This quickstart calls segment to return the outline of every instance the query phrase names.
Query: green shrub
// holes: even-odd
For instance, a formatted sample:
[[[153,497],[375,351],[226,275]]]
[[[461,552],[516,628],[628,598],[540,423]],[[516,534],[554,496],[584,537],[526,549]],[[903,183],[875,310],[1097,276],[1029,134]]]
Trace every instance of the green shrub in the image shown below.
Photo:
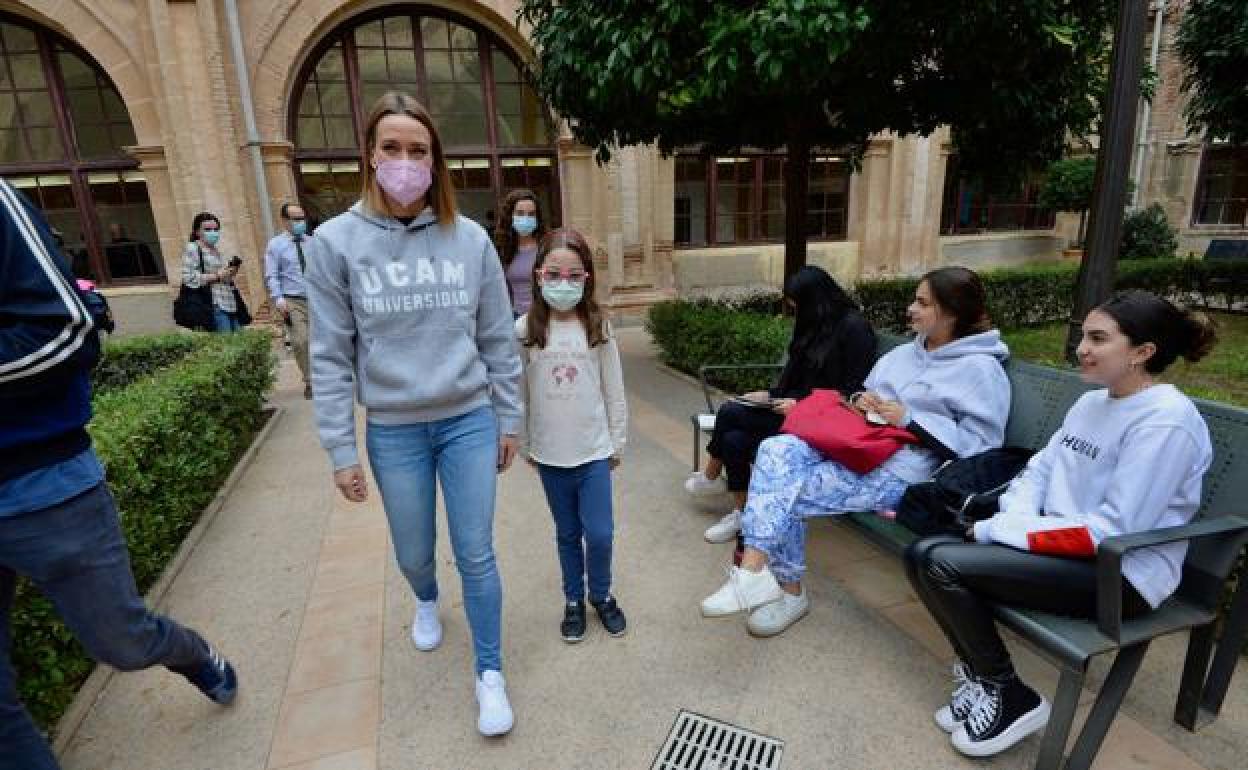
[[[661,360],[672,367],[696,376],[700,366],[710,364],[745,363],[778,363],[783,357],[792,328],[790,319],[730,309],[704,301],[667,301],[652,306],[647,317],[646,328],[659,347]],[[716,386],[732,392],[743,392],[767,387],[775,375],[774,371],[748,371],[742,372],[718,373],[710,378]]]
[[[208,335],[173,332],[160,335],[146,335],[107,341],[104,345],[100,362],[92,373],[93,390],[98,394],[104,391],[125,387],[133,382],[179,361],[209,339]]]
[[[1128,213],[1123,222],[1119,258],[1123,260],[1146,259],[1173,257],[1178,247],[1177,230],[1169,224],[1163,208],[1159,203],[1154,203],[1144,209]]]
[[[98,394],[94,400],[95,417],[89,427],[119,509],[139,592],[146,592],[158,577],[259,427],[264,394],[273,383],[273,360],[270,335],[260,331],[227,336],[205,335],[195,343],[197,349],[178,363],[147,378],[117,374],[132,384]],[[40,725],[53,725],[94,665],[60,621],[50,604],[24,581],[19,581],[13,615],[13,662],[18,670],[21,697]],[[155,356],[136,356],[132,358],[142,370]]]
[[[1075,243],[1081,246],[1084,240],[1087,211],[1091,206],[1097,160],[1095,156],[1087,156],[1060,159],[1051,163],[1046,172],[1037,200],[1040,205],[1058,211],[1078,212],[1080,216],[1079,228]]]

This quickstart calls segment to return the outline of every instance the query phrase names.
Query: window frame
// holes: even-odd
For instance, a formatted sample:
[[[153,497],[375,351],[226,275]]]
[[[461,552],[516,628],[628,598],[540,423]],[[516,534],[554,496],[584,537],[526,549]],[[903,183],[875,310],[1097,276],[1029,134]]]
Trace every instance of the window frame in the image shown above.
[[[740,246],[779,244],[784,243],[783,226],[779,237],[772,238],[765,236],[763,223],[765,217],[778,211],[783,215],[785,208],[775,209],[766,208],[767,179],[766,170],[769,161],[779,161],[781,168],[781,188],[783,197],[783,171],[788,155],[784,152],[769,152],[752,149],[744,149],[731,155],[712,155],[699,148],[678,149],[672,156],[674,163],[682,159],[696,159],[706,166],[704,181],[706,188],[704,217],[706,224],[704,244],[676,241],[675,212],[675,195],[673,199],[674,224],[673,229],[673,248],[678,250],[728,248]],[[721,158],[747,159],[752,167],[748,177],[751,188],[748,216],[747,238],[724,242],[718,240],[719,167]],[[844,153],[819,149],[811,153],[811,168],[813,172],[817,158],[827,158],[842,165],[845,171],[845,190],[841,232],[830,234],[825,229],[816,235],[807,234],[808,240],[815,242],[835,242],[848,240],[848,222],[850,206],[850,181],[853,173],[843,159]],[[828,209],[821,209],[826,224]],[[690,217],[691,223],[694,218],[691,211]]]
[[[999,195],[986,191],[980,192],[986,200],[984,204],[970,208],[985,210],[989,227],[962,227],[955,212],[960,207],[959,203],[967,187],[976,183],[983,184],[982,178],[965,176],[960,173],[956,152],[946,156],[944,184],[942,189],[939,228],[939,236],[962,236],[1051,231],[1056,227],[1056,211],[1041,206],[1038,202],[1040,184],[1038,180],[1028,179],[1023,182],[1022,202],[1001,202],[992,200]],[[993,208],[1002,209],[1024,209],[1022,218],[1025,223],[1033,226],[1011,227],[991,227]]]
[[[358,52],[354,33],[359,27],[392,17],[409,16],[412,30],[412,49],[416,55],[419,91],[411,94],[428,107],[428,78],[424,53],[424,42],[420,22],[422,18],[435,18],[470,29],[476,34],[487,144],[449,145],[443,132],[443,152],[448,161],[488,158],[495,217],[508,190],[504,185],[503,161],[511,159],[549,158],[551,170],[551,211],[546,213],[548,221],[555,227],[561,220],[561,184],[557,146],[557,125],[543,104],[541,112],[547,127],[548,144],[500,145],[494,74],[493,52],[498,51],[512,60],[523,78],[525,63],[506,41],[484,25],[464,15],[436,6],[405,4],[375,9],[352,17],[337,26],[315,46],[300,67],[287,106],[287,133],[295,147],[292,159],[297,195],[303,200],[305,188],[301,168],[303,162],[367,162],[363,133],[369,105],[362,104],[364,85],[360,78]],[[347,91],[357,148],[301,148],[297,132],[300,102],[310,78],[326,53],[339,43],[342,47]],[[434,113],[435,122],[441,118]]]
[[[88,52],[71,40],[26,18],[0,11],[0,22],[28,30],[35,36],[40,62],[52,105],[55,127],[63,155],[55,160],[0,162],[0,174],[6,178],[23,176],[64,175],[70,177],[70,188],[82,225],[83,246],[87,252],[86,260],[99,285],[111,287],[167,284],[167,274],[158,239],[156,245],[158,275],[113,279],[107,259],[101,226],[88,178],[95,172],[142,172],[139,162],[119,148],[116,157],[86,159],[80,156],[73,117],[70,112],[65,82],[58,55],[62,49],[80,58],[100,78],[121,97],[120,93],[108,73]],[[129,119],[128,106],[121,100]],[[151,200],[149,187],[148,204],[150,210]]]
[[[1240,154],[1233,162],[1242,166],[1242,173],[1232,173],[1232,179],[1241,176],[1248,177],[1248,145],[1235,145],[1215,140],[1205,142],[1202,147],[1200,164],[1197,174],[1189,223],[1191,227],[1209,230],[1213,229],[1240,230],[1248,229],[1248,198],[1235,198],[1213,199],[1221,201],[1220,205],[1225,208],[1228,201],[1242,201],[1245,209],[1243,220],[1237,223],[1200,221],[1200,214],[1208,202],[1206,184],[1210,170],[1212,152],[1223,151]]]

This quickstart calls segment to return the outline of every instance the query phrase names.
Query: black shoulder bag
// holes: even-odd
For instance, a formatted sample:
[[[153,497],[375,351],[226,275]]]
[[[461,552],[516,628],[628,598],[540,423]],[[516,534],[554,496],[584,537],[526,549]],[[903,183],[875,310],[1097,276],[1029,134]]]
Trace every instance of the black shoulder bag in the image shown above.
[[[1012,480],[1022,472],[1033,453],[1029,448],[1005,447],[990,450],[969,457],[951,460],[940,467],[929,481],[909,485],[897,507],[897,521],[920,535],[947,533],[961,535],[976,521],[988,518],[998,512],[998,501]]]
[[[210,287],[191,288],[183,284],[173,304],[173,317],[177,325],[192,330],[213,331],[215,327],[214,308]],[[206,273],[202,251],[197,243],[196,247],[199,254],[199,269],[201,275]]]

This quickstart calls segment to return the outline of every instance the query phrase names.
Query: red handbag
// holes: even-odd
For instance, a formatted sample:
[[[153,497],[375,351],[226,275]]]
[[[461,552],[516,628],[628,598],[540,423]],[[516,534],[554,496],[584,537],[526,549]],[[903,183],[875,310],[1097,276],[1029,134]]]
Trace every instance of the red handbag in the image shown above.
[[[874,425],[844,401],[838,390],[815,389],[808,397],[801,400],[787,413],[780,432],[795,436],[822,454],[826,459],[835,461],[858,474],[865,474],[876,468],[906,444],[918,443],[916,437],[906,430],[890,425]]]

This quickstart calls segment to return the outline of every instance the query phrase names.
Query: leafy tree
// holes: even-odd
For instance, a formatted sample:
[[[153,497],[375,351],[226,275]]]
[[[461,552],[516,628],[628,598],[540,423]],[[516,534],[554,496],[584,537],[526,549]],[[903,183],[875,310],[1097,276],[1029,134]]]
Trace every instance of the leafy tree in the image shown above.
[[[1076,243],[1079,247],[1083,246],[1087,212],[1091,205],[1095,179],[1096,161],[1095,155],[1062,159],[1052,163],[1047,170],[1045,180],[1038,197],[1038,202],[1043,206],[1058,211],[1077,212],[1081,215]]]
[[[1191,0],[1180,24],[1176,44],[1179,55],[1186,69],[1183,87],[1191,95],[1185,114],[1190,125],[1197,129],[1205,129],[1210,136],[1224,138],[1236,144],[1248,144],[1248,44],[1248,3],[1243,0]]]
[[[1154,203],[1147,207],[1127,214],[1123,222],[1122,237],[1119,258],[1123,260],[1173,257],[1178,247],[1177,229],[1170,225],[1163,208],[1159,203]]]
[[[1069,136],[1087,135],[1097,120],[1096,88],[1104,81],[1103,50],[1115,0],[578,0],[522,0],[518,17],[530,25],[537,52],[535,83],[553,108],[568,119],[574,136],[606,161],[613,147],[654,142],[664,154],[695,144],[709,153],[727,153],[743,147],[785,148],[786,275],[805,263],[805,205],[812,148],[832,148],[860,162],[870,135],[887,130],[902,135],[928,135],[942,125],[950,125],[962,168],[989,178],[1016,175],[1060,156]]]

